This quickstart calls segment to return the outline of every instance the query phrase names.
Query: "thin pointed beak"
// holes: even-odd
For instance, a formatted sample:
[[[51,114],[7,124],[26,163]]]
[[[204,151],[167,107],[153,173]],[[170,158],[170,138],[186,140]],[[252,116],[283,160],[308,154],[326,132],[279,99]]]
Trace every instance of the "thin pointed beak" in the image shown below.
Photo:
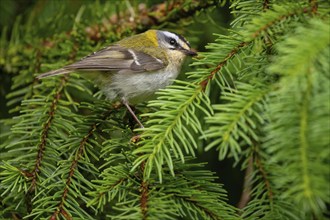
[[[196,56],[197,54],[195,51],[189,50],[184,49],[183,51],[186,55],[191,56]]]
[[[185,54],[189,56],[195,56],[198,54],[196,52],[190,49],[189,50],[182,47],[180,47],[179,50]]]

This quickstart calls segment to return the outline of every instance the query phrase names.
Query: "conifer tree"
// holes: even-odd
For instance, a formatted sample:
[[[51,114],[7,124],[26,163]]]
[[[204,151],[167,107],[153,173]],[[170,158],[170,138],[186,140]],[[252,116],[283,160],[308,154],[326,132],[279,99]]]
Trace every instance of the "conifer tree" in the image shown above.
[[[4,27],[1,31],[0,81],[1,89],[0,154],[0,219],[225,219],[270,219],[329,219],[330,193],[330,66],[330,46],[329,1],[301,0],[296,1],[268,0],[261,1],[243,0],[222,1],[216,0],[177,0],[162,2],[126,1],[88,1],[84,2],[54,1],[36,1],[27,11],[16,18],[12,26]],[[69,64],[110,43],[151,28],[170,30],[187,36],[193,47],[207,41],[198,56],[173,84],[158,92],[156,99],[135,107],[146,128],[138,129],[134,122],[120,105],[106,101],[102,93],[93,84],[76,73],[37,81],[37,75]],[[231,187],[221,184],[222,176],[210,170],[200,158],[208,151],[216,152],[220,161],[229,160],[232,166],[244,170],[243,191],[238,205],[232,204],[230,196],[225,189]],[[226,31],[215,18],[227,10],[231,12],[230,25]],[[202,22],[216,26],[212,31],[216,40],[210,40],[197,24]],[[2,0],[0,8],[10,7],[3,4],[10,1]],[[139,139],[131,139],[140,134]]]

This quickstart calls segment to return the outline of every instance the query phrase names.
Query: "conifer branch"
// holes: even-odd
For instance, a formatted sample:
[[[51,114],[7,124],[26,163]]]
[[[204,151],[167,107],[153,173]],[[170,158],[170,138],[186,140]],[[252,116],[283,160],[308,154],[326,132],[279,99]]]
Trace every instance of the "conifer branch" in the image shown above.
[[[271,204],[273,200],[273,191],[271,187],[270,181],[267,173],[263,165],[263,163],[259,155],[258,155],[255,150],[254,154],[253,158],[254,158],[255,165],[258,171],[261,175],[267,191],[268,198],[270,202]]]
[[[249,44],[248,42],[242,42],[239,44],[231,50],[221,62],[216,66],[214,70],[212,70],[207,78],[208,79],[203,80],[200,84],[202,88],[203,92],[204,91],[208,83],[214,76],[214,75],[220,71],[222,67],[226,65],[228,61],[229,60],[235,56],[241,49]]]
[[[259,141],[259,137],[257,134],[257,128],[259,128],[264,121],[262,114],[263,109],[260,107],[270,91],[270,88],[262,86],[260,87],[257,85],[253,86],[245,83],[237,83],[237,89],[233,91],[229,89],[223,90],[222,98],[226,103],[214,105],[214,109],[218,111],[212,116],[206,119],[206,122],[211,125],[205,133],[205,137],[211,138],[215,138],[215,140],[208,144],[205,149],[208,150],[216,146],[219,151],[219,159],[224,159],[229,154],[237,160],[242,150],[242,141],[250,146]]]
[[[71,215],[66,211],[65,206],[66,201],[68,196],[71,183],[76,170],[78,169],[78,165],[79,161],[82,157],[85,151],[86,144],[98,128],[102,123],[104,121],[111,115],[112,111],[110,110],[106,112],[105,112],[102,118],[102,120],[91,125],[90,129],[87,133],[82,139],[80,143],[76,153],[72,160],[67,179],[66,178],[65,187],[61,197],[61,202],[57,205],[57,209],[53,214],[50,219],[53,220],[57,219],[59,214],[61,214],[66,218],[64,219],[70,220],[72,219]]]
[[[292,12],[288,12],[287,14],[282,15],[278,17],[273,20],[272,20],[263,26],[261,27],[253,33],[251,37],[254,39],[258,37],[264,32],[268,29],[269,29],[273,26],[279,23],[288,19],[288,18],[302,14],[309,13],[311,9],[306,7]]]
[[[58,102],[60,101],[61,95],[64,89],[68,79],[68,76],[64,75],[66,76],[61,77],[61,79],[59,87],[56,92],[48,113],[49,117],[47,118],[46,122],[43,127],[43,130],[41,136],[41,141],[38,147],[37,157],[36,161],[35,166],[32,172],[32,178],[30,190],[31,194],[35,189],[37,181],[37,176],[40,171],[41,164],[43,157],[44,152],[46,148],[46,141],[48,137],[48,133],[54,118]],[[75,45],[71,51],[69,59],[74,60],[78,49]],[[41,64],[39,60],[41,56],[41,54],[39,51],[37,54],[37,59],[36,70],[40,70],[40,68]],[[35,83],[36,79],[34,79]]]
[[[201,210],[208,216],[212,219],[215,220],[226,220],[222,218],[221,218],[217,215],[215,214],[217,213],[214,213],[209,209],[205,207],[197,201],[192,198],[188,198],[178,195],[176,195],[174,196],[180,198],[198,208]]]
[[[123,182],[127,180],[129,178],[121,178],[119,179],[114,183],[110,185],[105,189],[99,192],[98,191],[98,195],[96,200],[101,200],[103,196],[105,196],[106,193],[113,190],[115,187],[120,186]],[[92,204],[92,202],[89,203]]]
[[[56,109],[59,101],[61,97],[61,93],[62,93],[64,88],[67,81],[67,76],[63,76],[61,79],[59,87],[55,93],[54,98],[51,105],[48,113],[48,117],[44,125],[43,124],[43,128],[41,136],[41,140],[37,148],[37,155],[36,159],[35,166],[30,175],[28,176],[32,176],[30,190],[31,194],[35,189],[37,182],[38,175],[40,171],[42,161],[45,149],[46,149],[46,142],[48,137],[48,133],[56,113]]]
[[[161,182],[162,177],[161,174],[161,167],[164,162],[163,160],[165,159],[169,166],[172,167],[171,172],[174,176],[173,170],[172,159],[170,154],[167,148],[167,143],[172,148],[175,153],[176,157],[180,157],[184,162],[184,157],[181,148],[177,141],[172,141],[173,136],[177,136],[179,131],[184,132],[187,136],[192,134],[188,134],[188,130],[181,130],[180,126],[183,120],[187,120],[186,115],[190,108],[195,108],[196,103],[200,102],[201,96],[201,88],[193,84],[192,84],[184,89],[188,92],[188,96],[184,98],[183,103],[179,107],[174,110],[177,113],[170,115],[172,116],[162,123],[158,123],[144,129],[142,136],[146,139],[150,137],[154,139],[152,142],[145,140],[141,142],[142,144],[146,143],[145,145],[140,147],[133,152],[141,157],[135,160],[133,170],[141,164],[145,162],[145,167],[144,171],[146,178],[149,178],[152,170],[153,164],[157,164],[156,165]],[[189,147],[185,141],[193,141],[193,138],[185,140],[179,139],[184,146],[186,151],[193,154],[193,150],[191,144]],[[188,119],[192,121],[193,126],[197,126],[194,129],[198,130],[200,125],[195,122],[195,118]],[[157,126],[161,126],[164,130],[161,132],[156,132],[155,134],[155,129],[158,130]],[[161,117],[164,115],[157,115],[160,113],[158,112],[153,113],[153,117]],[[173,92],[177,92],[182,90],[173,89]],[[195,142],[191,143],[195,147],[197,146]],[[149,122],[151,125],[154,120],[150,120]],[[166,156],[166,158],[163,157],[163,152]],[[169,137],[171,141],[169,144]],[[154,103],[157,105],[159,103]]]
[[[290,35],[278,45],[279,54],[277,60],[270,67],[271,73],[281,73],[281,79],[271,97],[269,111],[269,116],[272,123],[268,125],[266,141],[264,147],[267,153],[271,153],[272,161],[267,163],[272,169],[269,175],[272,179],[272,184],[276,190],[280,190],[282,198],[287,199],[299,207],[304,207],[304,215],[322,219],[326,212],[326,206],[329,202],[328,183],[329,179],[324,168],[329,166],[329,161],[315,158],[329,158],[329,151],[325,152],[325,146],[329,146],[329,138],[324,138],[329,132],[329,122],[323,122],[329,119],[329,102],[324,100],[329,98],[329,63],[324,61],[329,58],[329,23],[321,18],[312,18],[307,24],[299,27]],[[281,97],[281,102],[275,103],[279,97]]]

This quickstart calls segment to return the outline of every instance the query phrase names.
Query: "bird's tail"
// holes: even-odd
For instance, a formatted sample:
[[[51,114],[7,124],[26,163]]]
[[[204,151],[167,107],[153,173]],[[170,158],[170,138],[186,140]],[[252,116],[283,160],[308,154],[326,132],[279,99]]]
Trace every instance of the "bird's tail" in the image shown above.
[[[40,79],[44,78],[58,75],[67,74],[73,71],[73,70],[62,68],[60,69],[59,69],[47,72],[40,75],[35,78]]]

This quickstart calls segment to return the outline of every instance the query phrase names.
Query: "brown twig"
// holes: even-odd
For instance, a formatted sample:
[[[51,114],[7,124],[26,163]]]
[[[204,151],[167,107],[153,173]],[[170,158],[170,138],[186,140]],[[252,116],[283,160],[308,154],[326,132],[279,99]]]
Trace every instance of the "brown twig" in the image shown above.
[[[272,201],[273,199],[273,193],[270,182],[268,178],[268,176],[259,157],[259,156],[255,154],[254,159],[254,161],[256,165],[256,167],[260,173],[262,177],[263,181],[265,184],[268,195],[269,200]]]
[[[142,219],[147,219],[148,200],[148,193],[149,191],[148,186],[148,182],[143,180],[140,187],[141,192],[140,196],[141,194],[140,200],[140,204],[142,215],[143,216]]]
[[[251,155],[248,162],[248,165],[245,172],[243,189],[240,200],[237,206],[239,209],[243,209],[247,204],[250,200],[251,196],[251,192],[252,188],[251,183],[251,175],[253,171],[253,156]]]
[[[145,169],[145,161],[143,161],[140,166],[141,179],[142,181],[140,187],[140,192],[141,190],[140,197],[140,206],[142,215],[142,219],[145,220],[147,219],[148,214],[148,202],[149,186],[149,182],[143,178]],[[141,140],[140,138],[136,140],[138,141],[137,142]]]

